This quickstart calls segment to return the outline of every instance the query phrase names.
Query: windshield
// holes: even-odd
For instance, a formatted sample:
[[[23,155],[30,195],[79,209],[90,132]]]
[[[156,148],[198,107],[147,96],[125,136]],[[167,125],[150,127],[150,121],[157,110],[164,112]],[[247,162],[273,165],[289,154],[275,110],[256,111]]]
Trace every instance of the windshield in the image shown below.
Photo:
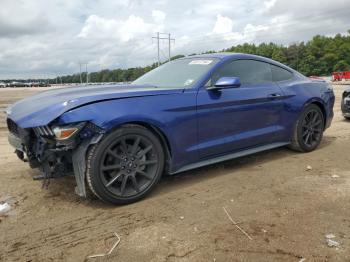
[[[155,69],[145,74],[133,82],[133,84],[142,85],[152,85],[157,87],[176,88],[190,87],[194,85],[199,79],[203,75],[218,62],[218,59],[212,58],[186,58],[173,61],[166,63]]]

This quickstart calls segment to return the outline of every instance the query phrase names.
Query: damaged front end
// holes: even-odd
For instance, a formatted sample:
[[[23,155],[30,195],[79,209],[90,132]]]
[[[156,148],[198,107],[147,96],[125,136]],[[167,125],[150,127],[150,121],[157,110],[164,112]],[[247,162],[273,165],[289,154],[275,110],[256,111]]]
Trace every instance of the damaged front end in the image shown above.
[[[42,174],[33,178],[37,180],[43,180],[43,186],[48,185],[51,178],[58,178],[70,175],[74,175],[77,183],[76,192],[80,197],[86,197],[85,177],[86,165],[86,153],[90,145],[97,143],[101,138],[104,132],[102,129],[90,122],[80,122],[61,126],[54,123],[49,125],[30,128],[20,128],[12,119],[8,118],[7,123],[9,134],[8,138],[11,145],[15,148],[15,152],[20,159],[24,161],[28,161],[31,168],[39,168]]]

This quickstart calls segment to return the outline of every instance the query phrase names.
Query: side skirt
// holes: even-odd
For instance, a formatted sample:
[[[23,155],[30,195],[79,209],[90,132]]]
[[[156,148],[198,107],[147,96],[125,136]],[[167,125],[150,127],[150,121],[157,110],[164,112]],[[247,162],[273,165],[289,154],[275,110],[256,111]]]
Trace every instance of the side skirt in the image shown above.
[[[269,144],[262,146],[251,148],[237,152],[217,157],[209,159],[195,163],[187,165],[175,171],[171,172],[169,172],[170,175],[182,172],[201,167],[232,159],[237,158],[267,150],[275,148],[284,146],[289,144],[289,142],[278,142],[280,143],[275,143]]]

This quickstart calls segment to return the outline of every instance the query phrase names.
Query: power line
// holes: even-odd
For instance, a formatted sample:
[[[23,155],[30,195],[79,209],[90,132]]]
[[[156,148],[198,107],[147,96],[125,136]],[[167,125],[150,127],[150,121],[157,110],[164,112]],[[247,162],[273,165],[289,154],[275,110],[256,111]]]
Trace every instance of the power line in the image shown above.
[[[152,37],[152,39],[157,39],[157,50],[158,66],[160,65],[160,40],[168,40],[168,61],[170,61],[171,57],[171,41],[174,41],[175,43],[175,39],[173,38],[171,38],[171,34],[169,33],[161,33],[157,32],[157,36],[156,37]],[[160,37],[160,35],[168,35],[168,37]]]

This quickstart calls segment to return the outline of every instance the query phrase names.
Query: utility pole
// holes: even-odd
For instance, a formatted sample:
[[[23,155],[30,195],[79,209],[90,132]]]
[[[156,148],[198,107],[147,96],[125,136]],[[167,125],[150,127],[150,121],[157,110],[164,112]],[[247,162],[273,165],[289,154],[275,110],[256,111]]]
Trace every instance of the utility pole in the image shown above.
[[[171,34],[169,33],[161,33],[157,32],[157,36],[156,37],[152,37],[152,39],[157,39],[157,46],[158,64],[159,67],[160,63],[160,40],[168,40],[168,61],[170,61],[171,57],[171,41],[175,41],[175,39],[171,38]],[[160,35],[166,35],[169,37],[160,37]]]
[[[86,83],[88,86],[88,72],[87,67],[88,63],[84,64],[86,65]]]
[[[160,33],[158,31],[157,34],[157,44],[158,58],[158,68],[160,65],[160,41],[159,37]]]
[[[82,77],[81,72],[82,74],[81,69],[81,64],[82,66],[81,62],[79,62],[80,70],[80,82],[82,85]]]
[[[170,63],[171,55],[171,35],[169,32],[168,37],[168,52],[169,60],[168,60]]]
[[[85,65],[86,80],[86,84],[88,84],[88,73],[87,66],[88,68],[88,63],[83,63],[79,61],[80,73],[80,82],[82,85],[83,81],[82,70],[82,66]]]
[[[299,68],[299,45],[297,42],[297,69],[296,69],[298,72]]]

